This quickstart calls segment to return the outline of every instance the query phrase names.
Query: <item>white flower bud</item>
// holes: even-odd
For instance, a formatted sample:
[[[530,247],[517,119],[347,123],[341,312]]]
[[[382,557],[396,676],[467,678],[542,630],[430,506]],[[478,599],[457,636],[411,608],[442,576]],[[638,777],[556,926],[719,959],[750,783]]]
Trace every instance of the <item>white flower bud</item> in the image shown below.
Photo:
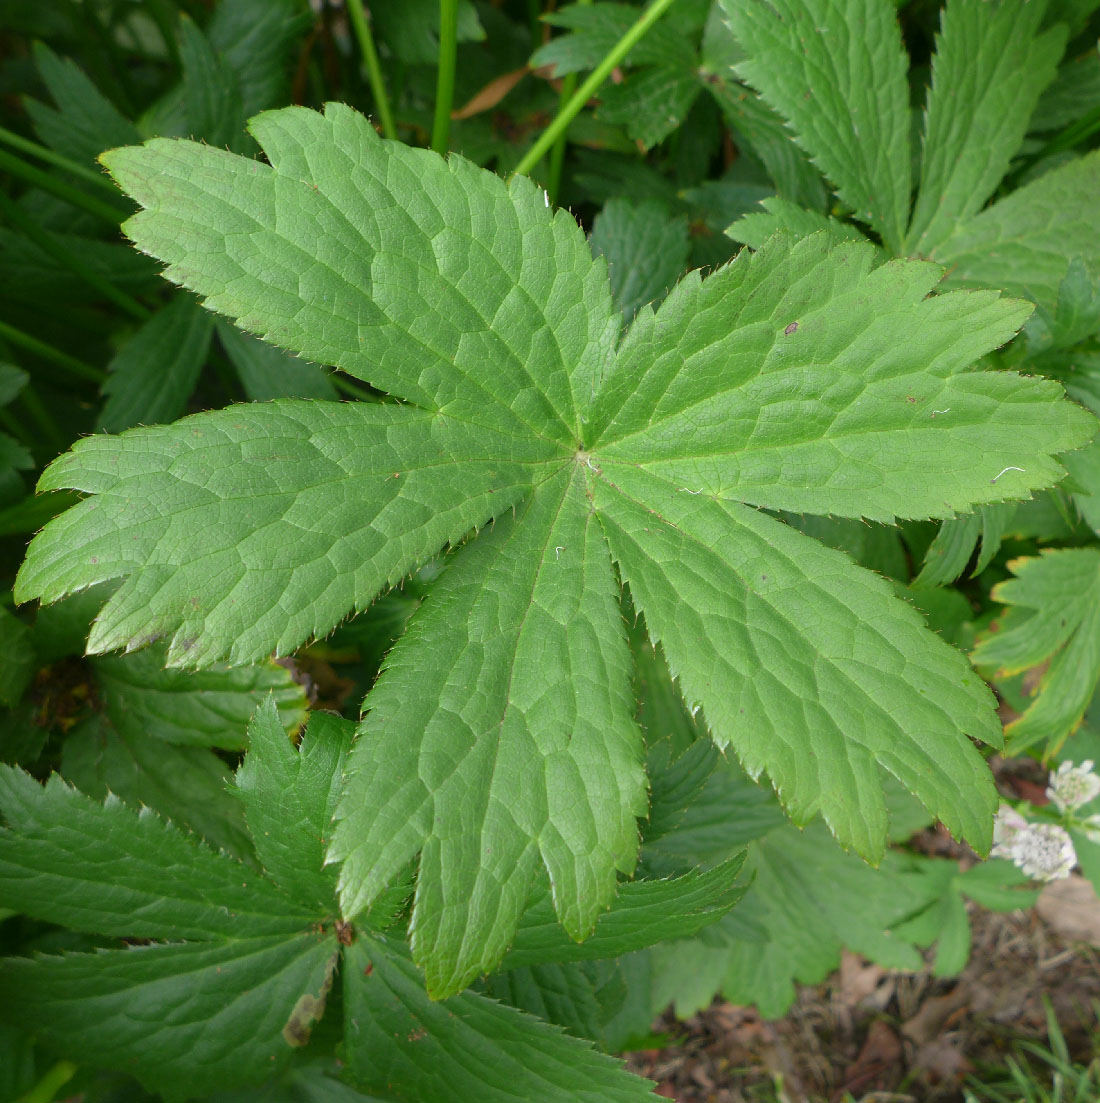
[[[1057,771],[1051,774],[1047,791],[1048,798],[1063,814],[1070,810],[1083,806],[1100,795],[1100,778],[1093,771],[1093,760],[1085,760],[1077,766],[1068,761],[1062,762]]]

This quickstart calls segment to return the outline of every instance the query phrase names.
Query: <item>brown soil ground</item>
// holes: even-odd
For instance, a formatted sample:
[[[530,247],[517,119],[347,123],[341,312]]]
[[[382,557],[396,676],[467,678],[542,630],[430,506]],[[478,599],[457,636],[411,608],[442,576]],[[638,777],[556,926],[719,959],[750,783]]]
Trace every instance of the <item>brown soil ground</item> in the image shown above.
[[[934,979],[929,971],[914,975],[889,973],[850,954],[826,985],[804,988],[785,1019],[767,1023],[751,1010],[720,1002],[683,1024],[666,1014],[655,1027],[677,1038],[673,1047],[630,1054],[630,1067],[658,1082],[660,1095],[686,1103],[838,1103],[850,1099],[865,1103],[957,1103],[968,1075],[983,1079],[991,1066],[1001,1066],[1019,1040],[1047,1041],[1043,996],[1050,999],[1074,1059],[1086,1062],[1097,1057],[1100,987],[1100,906],[1088,885],[1076,877],[1045,894],[1036,910],[1008,915],[973,912],[973,955],[965,972],[952,980]]]

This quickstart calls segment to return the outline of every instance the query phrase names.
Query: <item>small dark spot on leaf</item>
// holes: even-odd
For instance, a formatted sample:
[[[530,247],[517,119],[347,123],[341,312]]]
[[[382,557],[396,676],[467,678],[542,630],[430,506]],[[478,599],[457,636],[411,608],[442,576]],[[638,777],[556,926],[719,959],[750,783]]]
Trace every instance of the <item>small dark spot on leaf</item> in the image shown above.
[[[337,920],[334,926],[337,941],[344,946],[350,946],[354,940],[354,930],[351,923],[343,920]]]
[[[799,326],[797,320],[787,325],[784,330],[784,335],[790,335],[794,333],[798,330]]]

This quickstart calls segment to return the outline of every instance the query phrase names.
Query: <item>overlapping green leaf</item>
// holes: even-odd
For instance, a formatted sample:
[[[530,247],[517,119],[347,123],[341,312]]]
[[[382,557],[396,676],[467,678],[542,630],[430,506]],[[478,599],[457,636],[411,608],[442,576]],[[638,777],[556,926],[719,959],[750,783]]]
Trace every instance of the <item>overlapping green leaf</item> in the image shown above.
[[[93,663],[105,712],[119,732],[133,739],[157,739],[172,743],[238,750],[245,749],[245,730],[255,709],[270,696],[277,704],[282,728],[293,732],[305,722],[307,701],[303,687],[294,680],[289,670],[269,660],[246,667],[215,667],[192,674],[164,668],[165,651],[161,644],[135,654],[97,658]]]
[[[999,550],[1006,525],[1015,509],[1012,503],[984,506],[974,513],[956,519],[943,522],[935,539],[926,552],[922,568],[913,586],[942,586],[954,581],[963,573],[980,539],[981,548],[972,573],[975,577],[987,567]]]
[[[663,203],[653,200],[634,203],[618,198],[607,202],[594,221],[590,241],[593,251],[606,258],[615,303],[628,324],[642,305],[659,301],[676,283],[687,265],[689,248],[687,219],[682,216],[671,216]]]
[[[721,0],[722,6],[747,56],[737,69],[791,125],[798,140],[837,189],[839,196],[895,250],[903,240],[909,205],[908,91],[905,58],[894,5],[882,0],[769,0]]]
[[[1025,297],[1054,311],[1060,288],[1075,255],[1091,272],[1100,272],[1100,226],[1094,216],[1095,198],[1100,188],[1100,153],[1095,151],[1053,169],[1006,196],[959,226],[930,253],[933,260],[946,266],[945,286],[970,288],[995,287]]]
[[[262,863],[269,876],[297,898],[308,900],[324,910],[334,908],[336,898],[336,869],[325,868],[325,858],[344,773],[345,763],[354,728],[348,723],[328,714],[315,714],[297,750],[288,739],[273,697],[269,697],[257,712],[249,731],[251,751],[237,773],[237,785],[243,799],[246,817]]]
[[[37,665],[29,627],[7,609],[0,607],[0,704],[11,706],[18,702],[34,674]]]
[[[248,334],[219,319],[216,328],[220,344],[236,370],[247,397],[253,401],[264,401],[281,397],[291,397],[336,400],[337,393],[324,370],[317,365],[299,359]]]
[[[322,999],[335,950],[333,939],[306,930],[292,936],[240,937],[212,943],[162,943],[106,952],[5,960],[0,971],[0,991],[56,1045],[77,1060],[95,1066],[127,1069],[169,1098],[179,1100],[234,1084],[256,1082],[280,1070],[295,1051],[284,1036],[288,1018],[301,995]]]
[[[944,10],[932,66],[932,83],[927,102],[920,190],[906,240],[906,252],[926,254],[953,232],[957,225],[976,214],[1000,182],[1022,140],[1041,92],[1052,81],[1066,42],[1066,30],[1061,25],[1039,34],[1047,4],[1002,0],[977,4],[964,0],[950,0]]]
[[[1014,674],[1050,662],[1038,684],[1036,698],[1022,715],[1005,729],[1012,748],[1022,748],[1041,741],[1056,749],[1079,724],[1100,680],[1100,552],[1093,548],[1046,550],[1038,557],[1013,560],[1009,565],[1015,577],[994,587],[993,597],[1011,607],[996,629],[982,640],[971,657],[976,666],[993,668],[1002,675]]]
[[[50,147],[67,156],[90,161],[106,149],[139,141],[141,136],[137,128],[100,91],[75,62],[58,57],[44,42],[35,44],[35,60],[39,73],[57,106],[52,108],[32,99],[25,100],[27,112],[39,136]]]
[[[170,1099],[228,1090],[277,1075],[309,1038],[339,967],[342,975],[346,1063],[354,1081],[391,1099],[437,1103],[444,1082],[447,1098],[466,1103],[511,1099],[572,1103],[577,1099],[642,1100],[649,1086],[585,1044],[494,1000],[468,992],[438,1005],[430,1000],[401,940],[339,919],[332,875],[323,869],[325,843],[353,725],[332,716],[315,716],[297,751],[287,739],[271,701],[253,723],[251,747],[237,780],[263,874],[209,849],[146,812],[140,814],[111,799],[100,806],[53,778],[44,788],[18,770],[0,770],[0,900],[33,916],[141,943],[83,953],[6,958],[0,964],[0,1017],[22,1021],[29,1015],[42,1036],[91,1067],[125,1068]],[[730,906],[729,878],[724,871],[689,887],[690,907]],[[628,906],[627,924],[636,939],[647,926],[652,940],[667,932],[669,921],[646,899],[642,915]],[[651,887],[664,903],[676,902],[675,885],[664,881]]]
[[[152,737],[147,732],[120,732],[103,715],[92,715],[65,735],[60,773],[83,792],[102,801],[110,792],[135,809],[146,806],[179,827],[193,830],[211,845],[243,861],[251,858],[254,850],[246,829],[241,803],[230,790],[231,772],[226,763],[207,747],[175,745]]]
[[[605,1026],[621,1007],[626,995],[626,983],[618,962],[612,961],[544,964],[509,970],[486,979],[485,994],[534,1015],[544,1021],[561,1026],[577,1037],[602,1041],[607,1049]]]
[[[322,1010],[340,948],[332,910],[282,892],[271,879],[183,834],[148,811],[135,812],[111,797],[99,805],[53,777],[44,788],[19,771],[5,769],[0,775],[0,897],[17,910],[80,930],[141,942],[115,949],[28,958],[8,957],[0,965],[0,1003],[10,1015],[30,1016],[39,1031],[75,1059],[97,1067],[124,1067],[172,1099],[259,1080],[284,1067]],[[313,854],[319,877],[321,857],[317,841],[302,837],[299,823],[275,823],[262,849],[280,846],[286,854]],[[271,741],[250,753],[263,760],[274,751]],[[317,779],[302,777],[302,790]]]
[[[107,399],[99,418],[99,427],[115,433],[136,425],[173,421],[184,412],[206,357],[213,328],[213,319],[190,298],[181,294],[151,317],[112,360],[109,367],[110,375],[104,389]]]
[[[100,805],[54,776],[44,788],[23,772],[1,767],[0,794],[7,830],[0,832],[0,869],[5,905],[83,931],[119,937],[218,940],[279,937],[307,928],[314,914],[284,895],[269,881],[242,864],[205,847],[150,812],[138,813],[110,796]]]
[[[549,892],[541,894],[525,911],[513,943],[500,965],[502,970],[543,963],[614,958],[660,941],[689,937],[722,917],[741,899],[747,885],[738,880],[745,856],[737,855],[705,872],[695,870],[677,878],[623,883],[614,908],[600,919],[593,934],[581,944],[569,941],[556,921]]]

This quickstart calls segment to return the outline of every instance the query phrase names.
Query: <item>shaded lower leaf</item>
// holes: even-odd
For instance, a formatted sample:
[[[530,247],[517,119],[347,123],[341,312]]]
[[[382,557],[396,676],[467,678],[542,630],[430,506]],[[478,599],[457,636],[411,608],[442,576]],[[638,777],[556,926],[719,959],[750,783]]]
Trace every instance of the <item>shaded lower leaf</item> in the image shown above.
[[[222,347],[236,370],[247,397],[254,402],[284,397],[290,397],[335,400],[338,396],[324,369],[248,334],[218,318],[216,322],[217,334]]]
[[[184,412],[206,358],[213,329],[213,318],[191,296],[179,294],[149,319],[111,361],[104,390],[107,400],[98,420],[98,428],[118,432],[139,424],[156,424],[173,421]]]
[[[879,871],[837,847],[819,823],[801,831],[787,825],[750,845],[749,867],[754,876],[751,888],[739,908],[701,939],[659,947],[653,951],[665,998],[677,999],[679,1015],[690,1015],[719,991],[734,1004],[754,1004],[766,1018],[780,1017],[793,1002],[796,983],[818,984],[839,964],[841,948],[845,946],[889,968],[916,970],[923,961],[912,944],[889,933],[890,926],[927,905],[932,895],[927,885],[905,879],[893,855]],[[734,924],[755,921],[765,940],[747,941]]]
[[[220,666],[196,672],[165,669],[167,647],[161,644],[128,655],[99,657],[92,661],[108,716],[118,730],[134,739],[156,739],[178,744],[243,750],[246,744],[246,731],[250,718],[262,702],[272,697],[277,703],[280,723],[287,732],[294,732],[306,720],[307,700],[303,687],[295,681],[290,670],[269,659],[250,666]]]
[[[101,805],[54,776],[43,786],[23,772],[5,767],[0,768],[0,807],[6,827],[0,831],[0,896],[8,907],[79,930],[122,938],[190,938],[212,940],[273,937],[290,938],[313,920],[313,913],[287,897],[252,869],[203,845],[145,809],[139,814],[111,795]]]
[[[525,911],[511,948],[499,966],[502,970],[545,962],[560,962],[612,958],[665,940],[689,937],[719,919],[742,898],[748,884],[737,880],[745,860],[742,853],[707,871],[694,870],[680,877],[663,880],[641,880],[622,884],[612,907],[599,921],[594,932],[580,944],[568,939],[555,917],[549,892],[544,893]]]
[[[6,958],[0,965],[0,1013],[35,1022],[37,1030],[74,1060],[96,1066],[129,1070],[173,1100],[227,1085],[262,1080],[288,1061],[294,1050],[283,1031],[301,995],[320,993],[336,948],[332,938],[305,931],[293,937],[239,938],[222,943],[161,944],[56,957]]]
[[[624,981],[616,961],[597,962],[549,963],[513,969],[488,977],[483,988],[486,995],[562,1027],[577,1037],[602,1041],[606,1023],[621,1007],[626,994]]]
[[[1015,577],[993,587],[992,598],[1010,607],[997,626],[997,630],[984,637],[971,656],[976,667],[993,668],[1004,676],[1049,663],[1039,680],[1034,701],[1004,729],[1011,749],[1018,750],[1043,742],[1055,750],[1080,723],[1100,678],[1100,550],[1087,548],[1048,549],[1039,556],[1012,560],[1008,565]]]
[[[636,203],[623,199],[612,199],[607,202],[593,222],[590,244],[595,254],[606,257],[615,304],[628,324],[642,305],[659,301],[678,280],[687,264],[689,249],[688,224],[684,216],[671,216],[668,207],[658,200],[646,200]]]
[[[362,936],[345,953],[346,1056],[352,1078],[367,1089],[404,1103],[531,1103],[622,1103],[651,1099],[649,1082],[627,1073],[616,1060],[594,1051],[590,1046],[503,1004],[468,991],[436,1004],[425,995],[423,979],[398,945]]]
[[[171,745],[143,734],[120,733],[105,717],[93,716],[67,734],[62,751],[61,774],[89,796],[102,800],[111,792],[136,810],[146,805],[179,827],[190,828],[213,846],[246,861],[253,857],[253,847],[246,829],[241,805],[230,792],[231,770],[216,754],[204,747]]]

